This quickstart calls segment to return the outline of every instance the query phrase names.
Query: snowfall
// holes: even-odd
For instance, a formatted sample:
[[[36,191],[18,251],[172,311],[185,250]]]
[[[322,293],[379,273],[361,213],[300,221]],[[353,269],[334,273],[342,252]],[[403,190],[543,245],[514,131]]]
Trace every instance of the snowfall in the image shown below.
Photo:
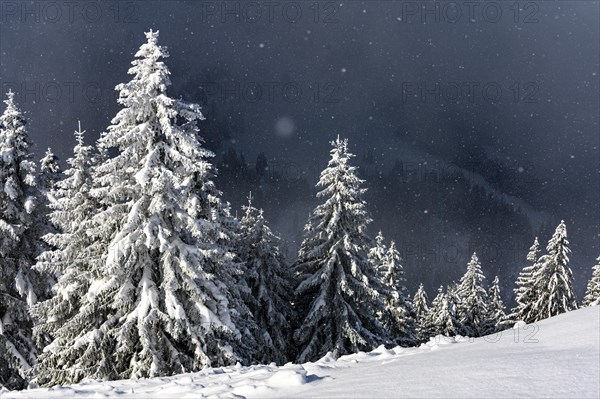
[[[197,373],[161,378],[104,382],[90,381],[78,385],[20,391],[0,391],[0,399],[51,398],[187,398],[218,397],[227,398],[267,398],[274,397],[309,398],[313,397],[330,398],[472,397],[476,398],[541,397],[600,398],[600,305],[560,315],[532,325],[518,324],[513,328],[494,335],[475,339],[464,337],[449,338],[438,336],[417,348],[378,348],[371,352],[348,355],[335,360],[330,354],[313,363],[289,364],[279,367],[274,365],[238,366],[207,369]]]

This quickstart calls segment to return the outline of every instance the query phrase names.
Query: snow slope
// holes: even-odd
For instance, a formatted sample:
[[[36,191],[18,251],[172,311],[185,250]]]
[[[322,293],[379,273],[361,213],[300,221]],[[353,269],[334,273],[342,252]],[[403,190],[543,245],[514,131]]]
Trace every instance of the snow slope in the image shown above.
[[[522,325],[499,334],[477,339],[437,337],[419,348],[395,348],[391,350],[379,348],[369,353],[360,353],[335,360],[327,356],[317,362],[279,367],[262,365],[247,367],[234,366],[207,370],[198,373],[136,381],[88,382],[73,386],[0,393],[1,399],[18,398],[101,398],[108,397],[131,398],[153,398],[252,397],[258,398],[275,397],[334,397],[344,398],[387,397],[541,397],[600,398],[600,305],[560,315],[533,325]]]

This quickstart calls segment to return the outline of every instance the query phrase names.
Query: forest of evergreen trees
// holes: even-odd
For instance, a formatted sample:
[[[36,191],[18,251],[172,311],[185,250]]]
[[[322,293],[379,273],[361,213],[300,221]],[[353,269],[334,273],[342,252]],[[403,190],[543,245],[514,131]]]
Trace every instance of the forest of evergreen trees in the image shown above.
[[[499,278],[487,280],[478,256],[474,252],[459,282],[441,286],[430,302],[422,283],[414,295],[408,292],[400,254],[394,241],[387,241],[380,232],[373,240],[366,231],[372,220],[366,203],[364,181],[359,178],[347,140],[338,138],[332,142],[331,157],[318,182],[317,207],[311,212],[296,259],[289,263],[281,253],[281,242],[244,186],[238,189],[248,200],[237,218],[215,183],[217,171],[199,133],[204,117],[198,105],[169,97],[170,73],[162,59],[169,57],[166,48],[158,45],[158,32],[149,31],[130,68],[131,81],[118,85],[120,110],[95,145],[85,144],[85,131],[78,125],[73,152],[63,173],[50,148],[37,166],[32,159],[27,123],[9,91],[0,125],[0,385],[11,389],[76,383],[85,379],[108,380],[172,375],[231,364],[311,362],[331,352],[335,357],[384,345],[415,346],[439,335],[477,337],[501,331],[521,320],[530,323],[584,306],[598,305],[600,298],[600,256],[581,304],[573,294],[566,225],[561,221],[543,252],[536,237],[515,285],[516,306],[507,313],[501,297]],[[266,159],[257,164],[254,174],[260,178],[266,166]],[[309,189],[300,183],[290,188],[305,196]],[[233,153],[227,163],[236,163]]]

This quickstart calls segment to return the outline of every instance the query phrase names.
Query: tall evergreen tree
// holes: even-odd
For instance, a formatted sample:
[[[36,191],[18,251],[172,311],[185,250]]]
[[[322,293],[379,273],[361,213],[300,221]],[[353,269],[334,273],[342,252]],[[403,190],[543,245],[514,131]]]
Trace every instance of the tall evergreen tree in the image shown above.
[[[123,106],[99,141],[101,154],[114,147],[118,154],[94,168],[95,186],[91,193],[100,203],[100,212],[94,217],[96,240],[103,252],[100,265],[94,271],[98,276],[91,283],[76,316],[84,327],[75,337],[67,336],[62,345],[50,345],[54,359],[48,359],[46,364],[59,366],[67,381],[73,383],[85,378],[115,379],[169,375],[232,363],[239,359],[231,347],[243,336],[234,323],[233,296],[229,288],[239,281],[234,254],[222,243],[232,238],[223,228],[219,216],[228,209],[222,204],[211,180],[215,170],[209,160],[213,154],[202,148],[197,135],[197,121],[204,119],[198,106],[168,97],[166,90],[170,84],[169,71],[161,59],[168,56],[166,49],[157,44],[158,32],[146,32],[147,42],[140,47],[129,73],[134,76],[131,81],[117,86],[120,93],[118,102]],[[44,383],[50,386],[53,382],[49,371]]]
[[[249,307],[258,326],[257,351],[256,361],[266,364],[273,362],[280,364],[287,362],[288,346],[290,342],[290,306],[291,276],[286,267],[284,259],[279,250],[279,238],[272,233],[263,215],[263,211],[252,206],[252,197],[249,196],[247,205],[243,207],[244,215],[241,221],[241,247],[240,256],[247,268],[246,278],[251,291],[252,300]]]
[[[600,255],[597,259],[597,264],[593,267],[593,271],[591,279],[588,283],[586,291],[583,302],[583,306],[595,306],[600,304]]]
[[[492,333],[497,332],[502,330],[506,327],[507,317],[505,311],[505,307],[500,294],[499,278],[496,275],[489,290],[489,313],[491,321],[490,330],[486,333]]]
[[[458,299],[458,310],[459,320],[464,330],[462,331],[463,335],[468,335],[474,337],[478,337],[487,333],[490,329],[488,301],[488,296],[483,284],[484,276],[477,256],[474,252],[470,261],[467,265],[467,270],[461,279],[457,287],[455,293]]]
[[[429,311],[428,300],[427,295],[421,282],[417,291],[414,296],[413,301],[413,306],[415,314],[416,324],[416,337],[418,342],[424,342],[428,340],[427,315]]]
[[[537,296],[533,282],[533,275],[539,268],[539,261],[538,263],[540,248],[537,236],[533,244],[530,248],[526,258],[528,265],[523,268],[516,282],[516,287],[514,291],[515,295],[516,306],[512,310],[510,318],[514,322],[522,320],[528,323],[532,322],[531,316],[531,312],[533,305],[537,298]]]
[[[396,248],[394,241],[391,241],[390,245],[385,255],[383,264],[385,272],[382,281],[382,293],[384,305],[384,311],[382,315],[382,322],[390,334],[392,341],[401,346],[407,347],[415,345],[416,341],[416,337],[415,314],[411,300],[408,296],[405,284],[404,272],[400,260],[400,255]]]
[[[32,338],[32,322],[28,312],[28,307],[34,304],[48,292],[47,281],[44,276],[32,269],[35,259],[41,248],[40,239],[35,236],[36,224],[36,208],[39,204],[39,192],[36,186],[36,176],[35,165],[31,160],[30,143],[26,128],[26,120],[14,102],[14,93],[9,92],[5,101],[6,108],[0,119],[0,298],[0,363],[4,363],[0,377],[0,384],[12,388],[21,388],[25,383],[25,372],[35,363],[35,351]]]
[[[366,189],[361,187],[363,181],[357,177],[355,167],[349,163],[353,156],[348,150],[348,142],[339,138],[332,143],[331,158],[326,169],[322,172],[317,186],[324,188],[316,195],[325,201],[313,211],[300,249],[296,267],[298,283],[295,292],[300,321],[294,335],[299,352],[297,360],[301,362],[315,360],[329,351],[338,356],[363,350],[369,350],[387,340],[385,331],[376,316],[383,308],[381,296],[377,290],[379,284],[375,271],[367,258],[370,241],[364,230],[370,221],[362,197]]]
[[[533,275],[533,279],[534,289],[537,295],[536,300],[531,310],[532,320],[537,321],[563,313],[577,308],[576,299],[573,292],[573,279],[572,272],[569,266],[569,243],[567,239],[567,231],[564,221],[561,221],[552,237],[549,241],[546,249],[548,253],[539,259],[539,268]]]

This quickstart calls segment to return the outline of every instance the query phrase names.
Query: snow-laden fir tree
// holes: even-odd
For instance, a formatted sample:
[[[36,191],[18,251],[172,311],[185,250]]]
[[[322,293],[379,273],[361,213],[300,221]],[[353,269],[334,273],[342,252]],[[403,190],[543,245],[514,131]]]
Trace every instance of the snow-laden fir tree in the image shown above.
[[[58,162],[58,157],[53,153],[51,148],[48,148],[44,156],[40,161],[40,165],[38,182],[38,187],[42,194],[48,196],[54,186],[61,178],[61,168]]]
[[[448,302],[448,314],[446,317],[446,322],[445,327],[447,332],[454,331],[456,335],[462,335],[465,330],[464,326],[459,318],[459,307],[460,301],[457,292],[458,288],[457,284],[453,282],[450,286],[447,286],[445,296]]]
[[[52,197],[50,220],[58,228],[58,232],[50,233],[44,236],[44,240],[53,248],[41,254],[35,268],[60,277],[53,288],[54,296],[33,306],[31,312],[37,322],[34,328],[34,335],[40,342],[47,337],[52,337],[51,345],[39,355],[38,362],[34,369],[36,376],[34,383],[44,385],[66,384],[80,379],[80,375],[87,376],[87,368],[98,363],[98,359],[109,356],[101,347],[89,346],[86,354],[82,356],[74,342],[87,327],[87,323],[94,318],[93,309],[89,309],[86,296],[91,281],[100,277],[97,263],[101,255],[95,240],[93,217],[100,207],[90,193],[93,183],[91,174],[93,154],[92,147],[84,144],[84,132],[80,127],[75,133],[76,144],[73,151],[73,156],[67,160],[68,168],[64,173],[64,179],[56,182],[49,193]],[[63,368],[67,359],[79,357],[77,367]],[[88,309],[87,313],[79,309]]]
[[[58,158],[49,147],[40,162],[39,172],[37,180],[37,184],[40,194],[40,198],[39,203],[36,209],[36,217],[38,229],[34,232],[38,237],[42,237],[48,234],[57,232],[57,226],[52,223],[49,217],[51,210],[51,205],[55,202],[55,198],[52,193],[55,185],[61,178],[62,171],[58,162]],[[43,250],[48,250],[53,247],[44,244]],[[52,285],[55,280],[51,280]]]
[[[31,333],[32,323],[27,308],[48,293],[48,281],[45,276],[32,269],[35,259],[41,248],[41,241],[35,234],[38,222],[36,208],[39,203],[39,192],[36,186],[36,176],[35,165],[31,160],[30,143],[26,128],[26,121],[14,102],[14,93],[9,92],[5,101],[6,107],[0,119],[0,299],[0,363],[4,364],[0,378],[0,384],[12,388],[19,388],[23,386],[25,372],[35,363],[35,352]]]
[[[394,241],[391,241],[390,245],[385,254],[383,261],[382,295],[384,304],[384,310],[382,314],[381,320],[390,335],[390,337],[395,344],[406,347],[416,345],[415,314],[411,300],[408,296],[405,281],[403,268],[400,262],[400,255],[396,248]]]
[[[288,346],[290,342],[291,328],[290,322],[291,310],[290,298],[291,288],[291,277],[279,248],[279,238],[273,234],[261,210],[253,207],[251,194],[248,198],[248,204],[243,207],[244,215],[241,220],[240,247],[240,258],[246,265],[247,270],[245,276],[251,291],[251,300],[249,307],[258,326],[257,349],[256,360],[263,364],[274,362],[278,364],[287,363]]]
[[[464,328],[458,318],[456,297],[448,293],[446,293],[443,298],[441,304],[441,309],[436,313],[437,317],[435,320],[435,324],[440,327],[439,334],[449,337],[459,335]]]
[[[117,343],[115,366],[124,375],[163,375],[210,366],[226,365],[239,360],[249,362],[256,328],[242,296],[249,291],[243,280],[244,267],[237,260],[232,250],[239,223],[229,214],[229,205],[223,202],[213,182],[216,172],[210,160],[215,154],[201,147],[202,141],[198,136],[197,120],[204,120],[198,106],[166,97],[166,89],[170,84],[169,71],[160,59],[169,56],[165,48],[157,45],[158,32],[147,32],[148,42],[141,47],[130,71],[134,78],[128,83],[117,86],[124,109],[118,113],[101,142],[102,147],[119,149],[120,154],[99,167],[100,181],[105,185],[99,194],[107,208],[100,217],[125,221],[111,239],[107,268],[119,272],[105,286],[112,297],[113,307],[124,314],[114,328]],[[121,288],[128,288],[129,284],[140,287],[138,295],[122,296]],[[161,299],[158,304],[152,300],[156,294]],[[122,287],[110,286],[116,281]]]
[[[94,218],[98,240],[104,247],[102,266],[91,272],[101,276],[92,281],[76,317],[85,323],[78,335],[50,348],[56,358],[47,364],[57,364],[72,383],[87,378],[115,379],[168,375],[228,364],[239,360],[231,346],[241,335],[232,321],[235,315],[232,300],[239,299],[228,290],[238,282],[235,257],[222,242],[231,240],[218,218],[224,211],[214,206],[221,202],[212,180],[214,169],[209,159],[213,154],[203,148],[197,136],[197,121],[203,118],[198,106],[168,97],[169,71],[161,59],[168,56],[166,49],[157,44],[158,32],[146,32],[147,42],[141,46],[129,72],[133,77],[130,82],[118,85],[120,110],[98,143],[102,153],[113,147],[118,154],[94,169],[94,179],[99,186],[92,189],[92,195],[100,201],[101,212]]]
[[[507,322],[507,316],[505,312],[505,306],[501,298],[500,292],[499,279],[496,275],[489,290],[489,306],[490,328],[487,333],[492,333],[496,332],[501,331],[508,327]]]
[[[434,299],[427,315],[428,333],[430,337],[438,335],[442,335],[450,337],[461,334],[461,324],[458,318],[455,297],[451,293],[449,288],[445,294],[443,287],[440,287],[436,296]]]
[[[427,319],[427,315],[429,311],[428,298],[425,290],[422,283],[421,283],[413,298],[413,307],[415,315],[416,325],[416,337],[418,342],[424,342],[428,340],[429,336],[428,332]]]
[[[480,261],[474,252],[467,266],[467,271],[462,277],[457,287],[455,292],[458,302],[458,313],[459,321],[463,328],[462,335],[467,335],[473,337],[478,337],[486,334],[491,329],[489,317],[488,296],[483,284],[485,277],[482,271]]]
[[[379,231],[375,239],[375,245],[369,249],[368,255],[368,259],[376,272],[382,278],[386,272],[386,269],[384,265],[387,249],[385,243],[385,239],[381,231]]]
[[[295,292],[295,301],[299,314],[299,324],[294,334],[298,352],[297,361],[302,362],[315,360],[331,351],[335,357],[363,350],[369,350],[387,341],[386,333],[376,316],[383,309],[381,297],[377,289],[380,285],[373,267],[367,258],[370,241],[364,230],[370,221],[362,195],[367,190],[361,187],[363,181],[357,177],[355,167],[349,163],[353,156],[348,150],[348,142],[339,138],[332,143],[331,158],[327,167],[321,174],[318,186],[324,188],[316,195],[325,201],[315,208],[309,220],[309,227],[305,229],[305,237],[300,248],[295,270],[298,282]]]
[[[539,267],[533,274],[533,283],[535,292],[537,296],[534,304],[531,310],[531,320],[537,321],[576,309],[577,307],[576,299],[573,292],[573,279],[572,272],[569,266],[569,243],[567,239],[567,232],[565,223],[562,220],[555,231],[546,248],[547,254],[543,256],[539,259]]]
[[[436,314],[440,311],[444,297],[444,290],[443,286],[440,286],[437,291],[436,295],[432,301],[426,314],[424,318],[422,331],[422,335],[426,341],[430,337],[438,334],[440,329],[436,322]]]
[[[597,259],[597,264],[593,268],[592,277],[588,283],[585,295],[583,301],[583,306],[596,306],[600,304],[600,255]]]
[[[533,321],[531,318],[531,310],[533,305],[537,298],[537,296],[534,290],[533,279],[533,274],[539,267],[538,259],[539,259],[540,248],[537,236],[533,244],[530,248],[526,258],[528,265],[524,267],[516,281],[516,288],[514,289],[516,306],[512,309],[510,317],[511,321],[515,322],[521,320],[529,323]]]

